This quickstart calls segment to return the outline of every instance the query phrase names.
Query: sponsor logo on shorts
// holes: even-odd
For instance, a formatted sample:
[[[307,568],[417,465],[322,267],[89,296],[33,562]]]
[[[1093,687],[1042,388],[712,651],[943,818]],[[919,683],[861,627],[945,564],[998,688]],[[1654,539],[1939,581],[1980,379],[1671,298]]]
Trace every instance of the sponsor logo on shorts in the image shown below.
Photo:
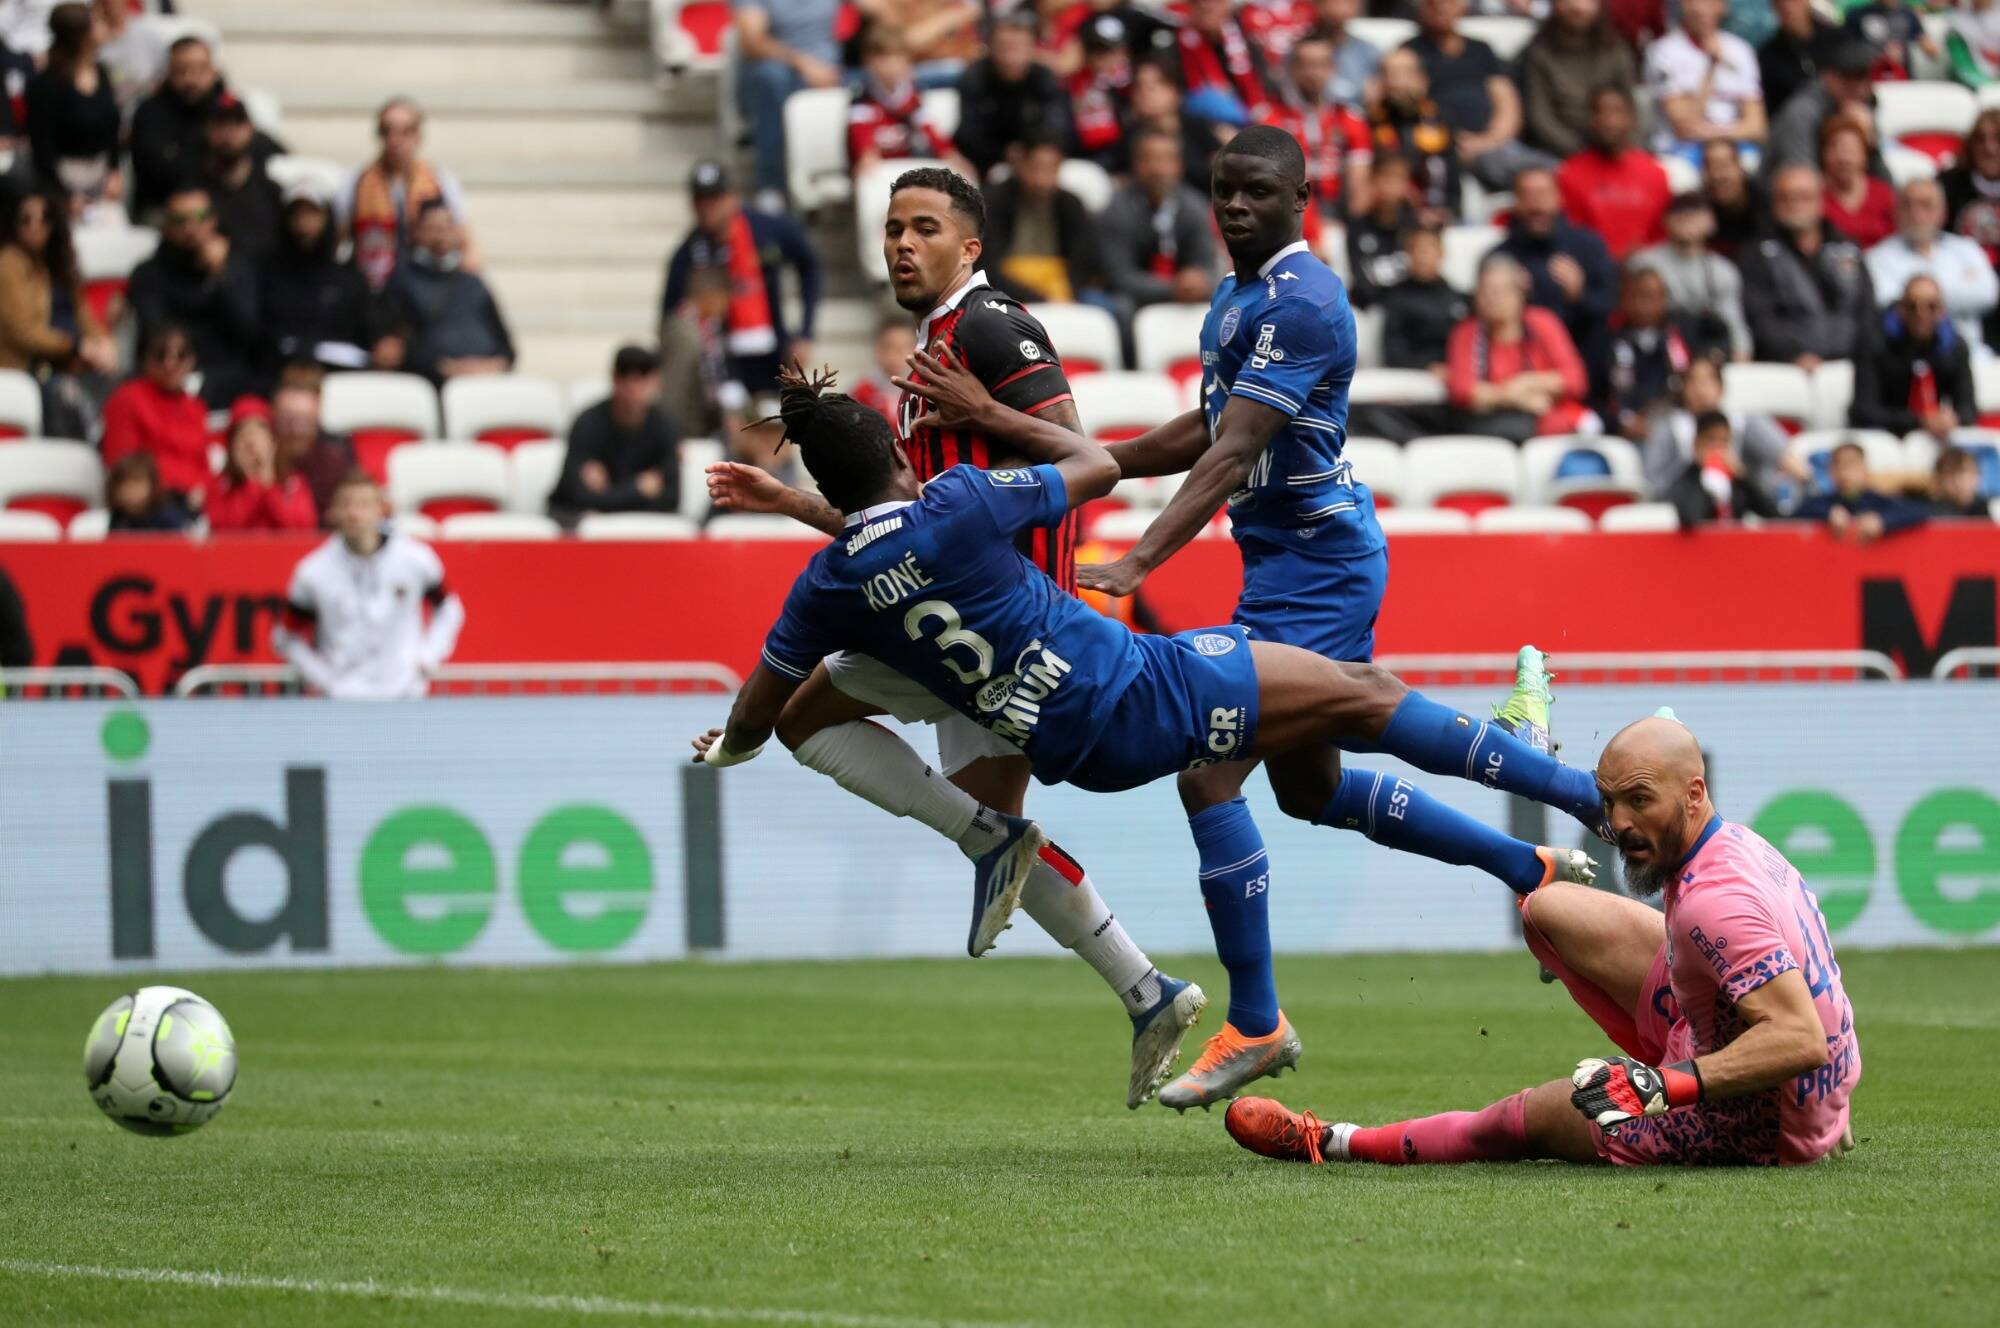
[[[1211,710],[1208,721],[1207,750],[1214,758],[1227,759],[1234,755],[1242,740],[1242,709],[1238,707],[1218,707]]]
[[[1003,470],[991,470],[984,472],[992,485],[1020,487],[1027,486],[1039,486],[1041,481],[1034,471],[1027,469],[1005,469]]]
[[[1226,345],[1232,340],[1239,326],[1241,317],[1241,308],[1231,306],[1223,315],[1219,324],[1217,335],[1218,345]]]
[[[1207,656],[1219,656],[1229,653],[1236,647],[1237,641],[1234,636],[1221,633],[1200,633],[1192,638],[1192,644],[1197,653]]]

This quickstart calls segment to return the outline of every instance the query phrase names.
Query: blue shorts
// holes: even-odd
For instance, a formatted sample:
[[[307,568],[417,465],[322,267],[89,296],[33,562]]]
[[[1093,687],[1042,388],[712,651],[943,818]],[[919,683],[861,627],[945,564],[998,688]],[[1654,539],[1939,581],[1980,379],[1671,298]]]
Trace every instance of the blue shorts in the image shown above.
[[[1139,673],[1113,703],[1111,714],[1088,753],[1068,772],[1064,782],[1094,792],[1115,792],[1138,787],[1197,765],[1247,758],[1254,740],[1258,711],[1258,681],[1245,630],[1232,626],[1184,632],[1171,636],[1139,635],[1134,638],[1145,660]]]
[[[1331,660],[1364,663],[1373,659],[1375,623],[1386,591],[1387,549],[1350,557],[1312,557],[1265,543],[1243,547],[1245,585],[1232,621],[1248,630],[1255,639],[1296,646]]]

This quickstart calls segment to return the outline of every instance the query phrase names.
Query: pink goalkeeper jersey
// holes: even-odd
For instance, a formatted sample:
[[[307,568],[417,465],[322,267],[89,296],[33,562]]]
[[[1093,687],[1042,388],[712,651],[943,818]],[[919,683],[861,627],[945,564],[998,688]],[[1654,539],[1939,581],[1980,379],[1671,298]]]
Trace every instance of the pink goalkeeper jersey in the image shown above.
[[[1713,817],[1665,894],[1669,981],[1691,1046],[1671,1048],[1670,1058],[1710,1053],[1732,1042],[1746,1026],[1736,1009],[1736,1001],[1787,971],[1798,970],[1810,988],[1828,1044],[1829,1063],[1767,1092],[1777,1102],[1778,1161],[1793,1164],[1813,1161],[1833,1149],[1848,1124],[1850,1092],[1860,1077],[1861,1063],[1851,1010],[1819,904],[1796,869],[1770,844],[1747,827]]]

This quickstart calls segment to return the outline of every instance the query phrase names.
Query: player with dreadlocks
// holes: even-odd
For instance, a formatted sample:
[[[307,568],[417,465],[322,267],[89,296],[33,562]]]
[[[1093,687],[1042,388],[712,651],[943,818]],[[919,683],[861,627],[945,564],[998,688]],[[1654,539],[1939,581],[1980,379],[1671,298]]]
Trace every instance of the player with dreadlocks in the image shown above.
[[[1254,640],[1238,625],[1167,635],[1137,635],[1068,594],[1013,546],[1019,531],[1051,525],[1118,482],[1118,465],[1104,449],[1064,429],[1047,429],[1024,443],[1033,466],[992,470],[958,465],[922,486],[884,420],[831,390],[831,376],[788,376],[782,401],[784,428],[825,497],[843,512],[846,537],[817,552],[795,581],[755,669],[735,700],[727,725],[695,739],[698,759],[724,766],[754,758],[774,731],[790,746],[781,716],[818,661],[843,650],[866,653],[1020,752],[1039,780],[1103,792],[1130,789],[1197,766],[1251,760],[1339,739],[1372,744],[1416,693],[1374,666],[1336,662],[1293,646]],[[900,793],[871,801],[926,823],[984,863],[998,861],[1033,839],[1033,825],[993,810],[934,774],[902,740],[872,725],[871,777]],[[1501,786],[1535,795],[1565,767],[1509,734],[1484,739],[1509,772]],[[974,928],[997,936],[1019,889],[996,868]],[[1592,864],[1581,854],[1521,846],[1547,863],[1545,879],[1590,880]],[[1442,773],[1462,773],[1470,746],[1415,752]]]

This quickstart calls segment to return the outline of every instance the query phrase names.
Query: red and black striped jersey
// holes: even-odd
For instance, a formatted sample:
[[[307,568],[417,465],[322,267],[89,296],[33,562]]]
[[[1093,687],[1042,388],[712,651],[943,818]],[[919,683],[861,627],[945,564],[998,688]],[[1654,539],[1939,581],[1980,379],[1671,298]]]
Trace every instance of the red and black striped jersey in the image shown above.
[[[984,273],[976,273],[967,285],[919,325],[919,343],[932,354],[947,350],[955,361],[965,363],[999,402],[1032,415],[1073,397],[1065,374],[1043,326],[1016,299],[987,285]],[[1019,459],[993,447],[984,436],[968,429],[941,429],[928,426],[913,433],[909,425],[927,406],[920,397],[905,395],[896,424],[907,455],[920,480],[927,480],[960,463],[986,468],[1011,464]],[[1059,526],[1022,532],[1020,550],[1070,594],[1076,590],[1074,558],[1078,524],[1074,511]]]

